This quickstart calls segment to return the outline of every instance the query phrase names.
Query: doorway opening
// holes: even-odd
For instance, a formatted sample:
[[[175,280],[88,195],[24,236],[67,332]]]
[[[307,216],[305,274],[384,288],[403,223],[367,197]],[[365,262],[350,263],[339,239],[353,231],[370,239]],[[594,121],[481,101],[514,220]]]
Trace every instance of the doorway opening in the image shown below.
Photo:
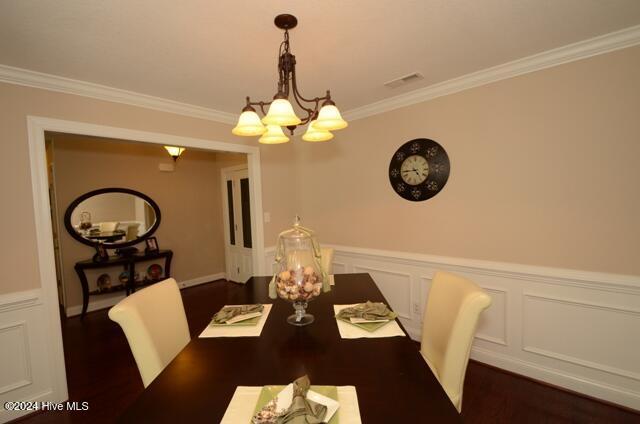
[[[253,252],[252,245],[251,226],[250,183],[247,166],[240,165],[221,169],[221,187],[223,210],[223,217],[225,233],[225,258],[227,279],[235,282],[244,283],[253,275],[252,258]]]
[[[59,304],[68,302],[64,296],[59,297],[59,286],[69,285],[70,281],[60,281],[55,267],[59,268],[65,259],[65,252],[56,251],[54,240],[59,241],[65,237],[63,228],[55,224],[60,222],[60,193],[56,190],[50,190],[57,180],[53,178],[54,184],[50,183],[49,174],[55,174],[56,168],[55,161],[48,160],[47,155],[48,142],[45,141],[49,133],[58,133],[94,137],[98,140],[134,141],[162,149],[164,145],[180,146],[195,151],[237,153],[246,155],[247,180],[244,190],[249,192],[248,200],[251,213],[248,219],[252,254],[250,263],[252,272],[264,272],[264,239],[262,221],[256,218],[262,216],[260,157],[258,147],[229,143],[95,125],[37,117],[28,117],[29,142],[36,231],[38,239],[38,256],[42,295],[45,311],[39,324],[47,328],[48,362],[50,366],[52,378],[52,390],[48,400],[61,402],[68,399],[68,393],[60,318]],[[58,217],[52,216],[52,207],[56,208]],[[194,225],[190,221],[183,225]],[[176,167],[181,166],[178,160]],[[218,208],[222,215],[222,207]],[[52,162],[51,171],[49,165]]]

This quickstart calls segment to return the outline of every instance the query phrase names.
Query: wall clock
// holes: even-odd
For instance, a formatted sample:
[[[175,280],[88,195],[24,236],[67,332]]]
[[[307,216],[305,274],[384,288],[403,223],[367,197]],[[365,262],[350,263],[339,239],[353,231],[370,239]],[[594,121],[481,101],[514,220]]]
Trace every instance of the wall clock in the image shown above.
[[[395,192],[406,200],[415,201],[424,201],[434,196],[441,191],[447,182],[450,170],[450,163],[447,153],[441,145],[431,139],[422,138],[409,141],[401,146],[392,157],[389,166],[389,178],[391,185]]]

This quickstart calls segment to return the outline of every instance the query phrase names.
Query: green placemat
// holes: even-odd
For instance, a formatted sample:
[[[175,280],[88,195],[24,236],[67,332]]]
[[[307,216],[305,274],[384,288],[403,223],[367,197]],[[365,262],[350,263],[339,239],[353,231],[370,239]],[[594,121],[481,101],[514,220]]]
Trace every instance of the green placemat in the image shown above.
[[[253,326],[257,325],[257,324],[262,316],[262,315],[253,318],[238,322],[231,324],[221,323],[219,324],[212,321],[210,324],[211,326],[222,327],[244,326]]]
[[[270,401],[280,393],[286,386],[282,385],[274,385],[270,386],[264,386],[261,391],[258,400],[254,409],[253,415],[260,411],[264,405]],[[311,385],[310,390],[332,399],[338,401],[337,386],[317,386]],[[339,412],[338,410],[327,424],[339,424],[338,414],[339,416]]]
[[[369,332],[373,332],[386,325],[395,320],[391,320],[384,322],[361,323],[354,323],[352,322],[348,319],[341,318],[336,316],[336,319],[340,320],[351,325],[361,328]]]

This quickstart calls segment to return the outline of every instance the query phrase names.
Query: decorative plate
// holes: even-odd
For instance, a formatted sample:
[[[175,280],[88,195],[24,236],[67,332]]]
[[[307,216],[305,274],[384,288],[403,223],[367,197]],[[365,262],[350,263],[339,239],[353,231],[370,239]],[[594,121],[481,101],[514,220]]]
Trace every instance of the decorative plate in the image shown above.
[[[434,196],[443,189],[448,179],[450,170],[450,163],[447,153],[441,145],[431,139],[422,138],[409,141],[401,146],[394,154],[390,161],[389,168],[389,180],[394,191],[404,199],[412,201],[424,201]]]
[[[356,323],[352,322],[348,319],[341,318],[337,317],[335,318],[350,325],[356,326],[369,332],[374,332],[379,329],[392,322],[396,320],[394,319],[382,322],[372,322],[368,323],[364,322],[360,323]]]
[[[107,290],[111,288],[111,279],[110,275],[105,273],[100,275],[97,280],[97,286],[99,291],[102,291]]]
[[[161,265],[157,264],[151,264],[147,269],[147,276],[151,279],[156,280],[154,279],[158,279],[162,276],[163,272],[163,269]]]

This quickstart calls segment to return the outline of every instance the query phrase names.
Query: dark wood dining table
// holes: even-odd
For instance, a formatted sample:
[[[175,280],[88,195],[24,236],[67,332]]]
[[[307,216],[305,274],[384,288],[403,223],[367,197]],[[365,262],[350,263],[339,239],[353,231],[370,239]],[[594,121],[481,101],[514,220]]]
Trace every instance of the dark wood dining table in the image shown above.
[[[271,277],[253,277],[244,285],[228,283],[225,298],[216,299],[211,305],[211,315],[226,304],[274,303],[260,337],[236,337],[194,338],[158,376],[120,418],[121,423],[220,423],[237,386],[285,385],[307,373],[313,385],[355,385],[362,423],[438,423],[461,422],[460,416],[419,353],[418,345],[408,337],[342,339],[338,331],[333,309],[333,304],[352,304],[368,300],[387,302],[369,274],[338,274],[331,291],[322,295],[310,302],[307,311],[315,316],[315,322],[305,327],[295,327],[286,322],[286,317],[293,313],[292,304],[280,299],[268,299],[268,283]]]

